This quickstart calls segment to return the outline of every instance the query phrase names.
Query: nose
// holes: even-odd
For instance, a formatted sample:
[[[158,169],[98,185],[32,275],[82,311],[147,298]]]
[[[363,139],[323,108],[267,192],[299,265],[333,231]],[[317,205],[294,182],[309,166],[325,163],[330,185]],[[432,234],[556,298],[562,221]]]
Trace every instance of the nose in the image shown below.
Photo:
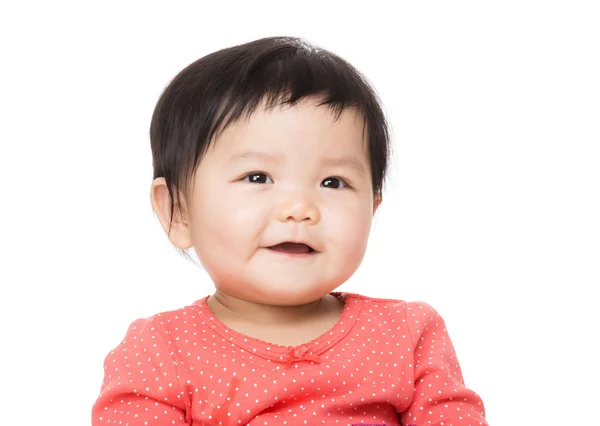
[[[313,200],[303,194],[296,194],[296,195],[287,199],[282,203],[279,206],[277,213],[277,219],[283,222],[291,221],[300,222],[305,222],[309,224],[317,224],[320,220],[320,212]]]

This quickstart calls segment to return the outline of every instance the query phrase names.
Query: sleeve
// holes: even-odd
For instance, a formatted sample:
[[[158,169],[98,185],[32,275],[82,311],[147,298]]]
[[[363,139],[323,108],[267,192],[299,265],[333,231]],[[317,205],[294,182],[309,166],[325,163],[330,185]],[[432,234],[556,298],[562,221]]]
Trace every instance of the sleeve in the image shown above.
[[[411,404],[400,416],[403,425],[458,426],[488,426],[483,403],[479,395],[465,386],[461,369],[443,319],[435,309],[423,302],[411,302],[405,304],[405,314],[413,348],[414,366],[414,392]]]
[[[151,319],[138,319],[131,324],[123,341],[111,352],[106,356],[104,364],[104,378],[99,396],[92,408],[92,426],[109,425],[147,426],[156,425],[165,425],[180,426],[189,424],[189,419],[186,419],[186,402],[180,388],[177,367],[166,341]]]

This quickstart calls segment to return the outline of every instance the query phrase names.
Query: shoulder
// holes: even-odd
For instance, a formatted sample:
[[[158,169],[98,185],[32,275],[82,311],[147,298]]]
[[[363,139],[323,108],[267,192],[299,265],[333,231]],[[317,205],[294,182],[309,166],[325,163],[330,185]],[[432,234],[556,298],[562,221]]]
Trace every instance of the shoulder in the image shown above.
[[[199,300],[193,303],[178,309],[159,312],[150,316],[136,319],[131,322],[128,327],[125,338],[121,344],[129,342],[139,344],[152,342],[155,347],[158,344],[164,343],[165,337],[184,329],[187,324],[197,318],[195,313]]]
[[[146,318],[142,319],[143,320],[162,330],[174,330],[180,326],[185,325],[197,318],[198,307],[201,301],[199,300],[193,303],[177,309],[159,312]]]
[[[439,312],[431,305],[424,301],[408,301],[400,299],[371,297],[354,293],[343,293],[346,298],[362,300],[362,311],[363,315],[372,316],[381,318],[383,316],[393,323],[397,324],[398,327],[407,331],[413,341],[416,341],[425,330],[434,329],[438,329],[445,330],[445,323]]]
[[[387,298],[377,298],[355,293],[342,293],[346,299],[359,299],[363,301],[363,305],[369,309],[376,310],[386,310],[399,313],[407,317],[414,317],[414,316],[435,318],[439,316],[439,313],[429,303],[422,301],[409,301],[401,299]]]

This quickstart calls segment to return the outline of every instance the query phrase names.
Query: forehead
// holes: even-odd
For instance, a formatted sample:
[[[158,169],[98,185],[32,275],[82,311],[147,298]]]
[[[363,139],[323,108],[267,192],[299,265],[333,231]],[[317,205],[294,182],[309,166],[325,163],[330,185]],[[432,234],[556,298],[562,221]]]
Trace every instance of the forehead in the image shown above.
[[[315,153],[336,150],[347,154],[360,155],[367,155],[367,146],[365,121],[362,115],[354,107],[349,107],[343,110],[339,116],[328,106],[318,106],[315,100],[304,100],[294,105],[286,105],[278,106],[268,109],[262,106],[249,116],[232,123],[218,136],[213,147],[216,153],[228,154],[241,150],[272,150],[295,154],[305,151]]]

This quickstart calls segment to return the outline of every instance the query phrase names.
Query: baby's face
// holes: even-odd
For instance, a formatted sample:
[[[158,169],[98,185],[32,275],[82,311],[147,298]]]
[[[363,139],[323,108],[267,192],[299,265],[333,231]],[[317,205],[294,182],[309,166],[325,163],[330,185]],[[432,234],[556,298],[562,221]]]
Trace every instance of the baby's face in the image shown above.
[[[258,110],[247,121],[243,120],[228,126],[202,160],[195,175],[189,221],[192,244],[202,264],[219,290],[247,301],[281,306],[306,303],[316,300],[345,282],[356,270],[363,259],[371,226],[372,217],[379,202],[373,195],[367,144],[363,137],[363,119],[352,110],[346,110],[337,122],[327,107],[316,107],[313,102],[306,101],[296,106],[279,108],[270,111]]]

